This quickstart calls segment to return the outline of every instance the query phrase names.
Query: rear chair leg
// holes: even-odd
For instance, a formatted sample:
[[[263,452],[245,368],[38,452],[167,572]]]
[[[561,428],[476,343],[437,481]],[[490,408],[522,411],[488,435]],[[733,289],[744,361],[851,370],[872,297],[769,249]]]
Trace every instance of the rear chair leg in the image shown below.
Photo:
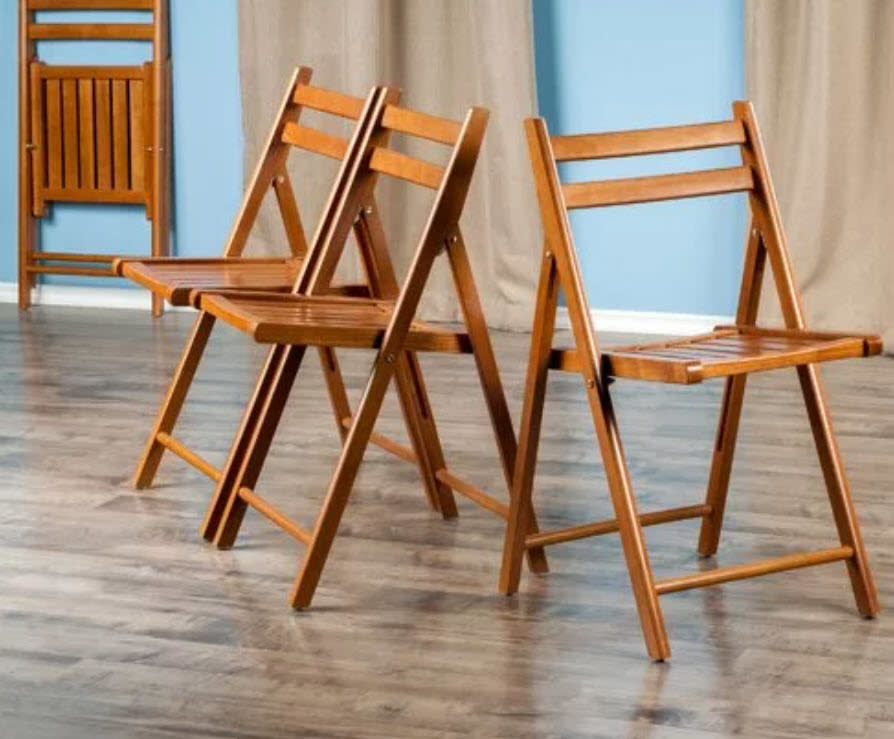
[[[429,401],[421,369],[414,352],[402,352],[398,357],[395,372],[396,385],[406,426],[416,455],[420,473],[432,508],[440,513],[444,519],[455,518],[458,514],[455,498],[452,490],[447,485],[436,478],[436,472],[446,466],[442,448]]]
[[[242,486],[254,487],[262,465],[304,354],[304,347],[288,347],[275,344],[269,352],[231,448],[200,530],[202,537],[223,549],[229,548],[235,540],[246,506],[237,493]]]
[[[145,446],[134,477],[134,486],[138,489],[144,489],[151,486],[164,452],[165,448],[158,440],[159,433],[170,433],[175,425],[205,348],[216,319],[209,313],[202,311],[197,317],[164,401],[159,410],[155,424]]]
[[[852,548],[854,553],[846,562],[858,611],[865,617],[874,618],[880,611],[877,594],[861,535],[857,516],[837,442],[835,437],[829,412],[818,369],[815,365],[805,365],[797,368],[803,395],[841,544]]]

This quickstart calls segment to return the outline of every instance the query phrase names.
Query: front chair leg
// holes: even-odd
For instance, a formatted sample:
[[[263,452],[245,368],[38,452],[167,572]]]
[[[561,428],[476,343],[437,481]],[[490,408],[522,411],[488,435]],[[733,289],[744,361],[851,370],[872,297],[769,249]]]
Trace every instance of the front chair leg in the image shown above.
[[[342,449],[338,463],[329,487],[300,571],[294,582],[289,598],[292,607],[297,609],[309,607],[312,600],[354,483],[389,383],[394,372],[394,357],[389,355],[388,362],[380,352],[369,381]]]
[[[214,316],[202,310],[197,317],[164,400],[158,412],[155,423],[145,446],[134,476],[134,488],[143,489],[151,486],[165,450],[158,438],[160,433],[170,433],[177,421],[216,320]]]

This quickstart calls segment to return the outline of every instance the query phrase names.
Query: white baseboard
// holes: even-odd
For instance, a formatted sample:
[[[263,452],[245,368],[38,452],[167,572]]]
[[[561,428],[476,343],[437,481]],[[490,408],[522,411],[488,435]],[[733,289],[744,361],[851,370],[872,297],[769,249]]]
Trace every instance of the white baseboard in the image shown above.
[[[733,323],[732,316],[598,309],[592,311],[597,331],[643,334],[682,335],[702,333],[711,330],[715,325]],[[144,290],[110,287],[89,287],[58,285],[41,285],[33,289],[32,298],[34,305],[147,310],[151,307],[150,293]],[[0,303],[17,303],[17,287],[15,283],[0,282]],[[558,308],[557,328],[570,329],[567,307],[562,306]],[[165,306],[170,311],[172,306]]]
[[[122,309],[149,310],[151,306],[151,294],[145,290],[113,287],[91,287],[60,285],[39,285],[32,290],[32,301],[33,305]],[[0,303],[16,303],[18,299],[17,284],[9,282],[0,282]],[[165,309],[172,309],[170,305]]]
[[[617,310],[607,309],[591,309],[594,323],[597,331],[639,334],[652,334],[674,336],[682,336],[710,332],[716,325],[734,323],[734,317],[719,315]],[[570,322],[566,306],[560,306],[558,310],[557,328],[570,329]]]

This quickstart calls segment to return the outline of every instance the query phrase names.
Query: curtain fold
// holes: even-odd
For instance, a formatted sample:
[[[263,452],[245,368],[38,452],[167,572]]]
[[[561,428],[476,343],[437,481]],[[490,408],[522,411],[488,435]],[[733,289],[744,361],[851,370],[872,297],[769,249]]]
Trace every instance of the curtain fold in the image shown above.
[[[239,38],[246,172],[251,172],[291,69],[302,64],[314,67],[313,83],[364,97],[373,84],[390,84],[403,88],[403,105],[459,120],[473,104],[490,109],[490,123],[461,224],[489,324],[497,327],[529,329],[540,250],[540,228],[521,120],[536,112],[530,0],[453,0],[447,3],[424,0],[239,0]],[[397,270],[403,275],[418,240],[431,199],[431,193],[383,178],[377,193]],[[334,173],[331,164],[304,158],[292,173],[306,230],[311,234]],[[440,263],[429,283],[419,314],[433,320],[455,320],[458,312],[450,274]],[[266,203],[248,248],[253,253],[286,253],[276,208]],[[339,276],[357,278],[361,271],[351,247]],[[434,160],[437,150],[414,141],[402,150]]]
[[[883,333],[889,351],[894,349],[894,2],[880,0],[746,0],[746,61],[748,94],[754,102],[766,144],[798,282],[802,290],[809,324],[813,327],[856,329]]]

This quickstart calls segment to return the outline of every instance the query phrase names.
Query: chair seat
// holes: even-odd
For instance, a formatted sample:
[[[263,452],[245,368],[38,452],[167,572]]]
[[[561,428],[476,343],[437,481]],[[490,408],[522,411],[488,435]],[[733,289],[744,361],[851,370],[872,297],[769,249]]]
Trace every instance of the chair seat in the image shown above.
[[[224,290],[228,289],[278,291],[288,292],[295,280],[302,264],[301,260],[294,257],[280,258],[200,258],[118,259],[112,264],[115,274],[126,277],[168,300],[173,306],[191,305],[190,294],[195,290]]]
[[[343,296],[306,296],[254,292],[250,293],[203,293],[200,307],[251,336],[259,343],[345,347],[352,348],[376,348],[380,346],[394,308],[393,301]],[[408,350],[459,353],[472,353],[468,334],[433,327],[420,321],[413,321],[404,348]]]
[[[882,342],[879,336],[737,326],[720,326],[708,334],[661,342],[604,348],[601,354],[604,372],[610,376],[690,385],[707,379],[850,358],[874,356],[882,352]],[[578,370],[578,358],[573,350],[554,349],[551,360],[551,367],[567,370]]]

